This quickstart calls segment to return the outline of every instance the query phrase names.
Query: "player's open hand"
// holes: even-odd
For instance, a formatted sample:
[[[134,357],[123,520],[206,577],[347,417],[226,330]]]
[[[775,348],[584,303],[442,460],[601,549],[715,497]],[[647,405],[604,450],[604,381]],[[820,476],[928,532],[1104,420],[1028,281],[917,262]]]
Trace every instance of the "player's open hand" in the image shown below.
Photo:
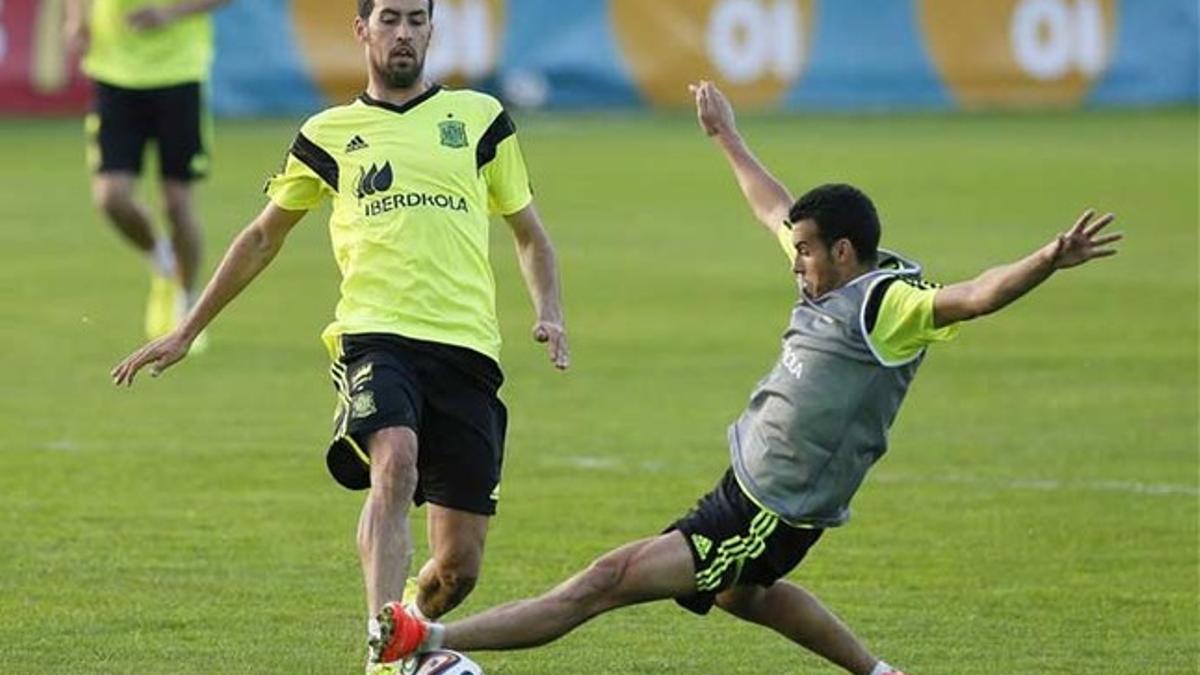
[[[561,322],[547,321],[540,321],[533,327],[533,337],[535,341],[547,344],[550,360],[557,369],[566,370],[570,364],[570,357],[565,328]]]
[[[1070,230],[1058,236],[1052,244],[1053,248],[1052,258],[1055,270],[1073,267],[1097,258],[1110,257],[1118,252],[1112,245],[1124,238],[1122,233],[1111,233],[1100,237],[1100,232],[1115,220],[1115,214],[1109,213],[1097,218],[1095,210],[1089,209],[1082,214]]]
[[[129,13],[126,17],[127,24],[136,31],[144,31],[159,28],[173,21],[174,17],[168,6],[148,6]]]
[[[147,366],[151,367],[151,376],[156,377],[186,356],[192,342],[174,332],[165,337],[149,342],[122,361],[110,373],[116,386],[131,386],[138,372]]]
[[[689,90],[695,98],[698,120],[703,131],[709,136],[714,136],[735,130],[736,126],[734,111],[728,99],[711,81],[702,80],[698,83],[688,85]]]

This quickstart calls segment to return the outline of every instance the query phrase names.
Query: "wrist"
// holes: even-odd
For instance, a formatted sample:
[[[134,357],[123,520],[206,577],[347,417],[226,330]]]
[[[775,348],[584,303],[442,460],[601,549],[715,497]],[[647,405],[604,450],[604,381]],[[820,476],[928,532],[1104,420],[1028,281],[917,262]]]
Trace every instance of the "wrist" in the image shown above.
[[[1062,244],[1061,240],[1057,239],[1042,247],[1035,255],[1038,267],[1045,270],[1049,273],[1057,270],[1062,248]]]
[[[735,127],[730,126],[719,128],[711,137],[727,151],[735,150],[744,146],[743,140]]]
[[[196,326],[195,322],[185,319],[175,330],[175,336],[189,344],[193,342],[201,331],[200,327]]]

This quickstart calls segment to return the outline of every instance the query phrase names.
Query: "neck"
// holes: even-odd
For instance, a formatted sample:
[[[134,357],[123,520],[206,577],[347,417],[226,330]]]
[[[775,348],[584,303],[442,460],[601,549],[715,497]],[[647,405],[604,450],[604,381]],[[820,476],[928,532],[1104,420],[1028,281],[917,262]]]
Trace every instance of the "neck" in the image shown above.
[[[397,88],[389,86],[373,73],[371,73],[366,91],[367,95],[376,100],[400,106],[430,90],[431,85],[423,78],[416,81],[413,85],[403,88]]]
[[[843,267],[840,274],[840,282],[838,285],[839,288],[849,283],[863,275],[868,273],[874,270],[874,265],[858,264],[856,263]]]

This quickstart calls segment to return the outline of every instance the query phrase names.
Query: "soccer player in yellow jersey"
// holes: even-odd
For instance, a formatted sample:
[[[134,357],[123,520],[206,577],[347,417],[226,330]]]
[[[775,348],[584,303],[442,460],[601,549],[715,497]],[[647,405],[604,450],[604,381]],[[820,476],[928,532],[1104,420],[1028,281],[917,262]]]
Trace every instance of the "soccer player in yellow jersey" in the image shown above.
[[[275,257],[288,233],[307,212],[330,199],[333,208],[329,224],[334,255],[343,277],[334,322],[324,331],[339,399],[337,426],[326,460],[335,480],[350,489],[369,489],[359,525],[358,540],[370,617],[403,595],[412,552],[407,517],[410,502],[427,503],[431,558],[420,570],[408,601],[412,610],[432,619],[459,605],[477,581],[490,516],[496,511],[507,412],[496,394],[503,378],[498,363],[500,344],[487,236],[489,212],[502,215],[514,233],[520,262],[537,314],[533,337],[546,344],[554,367],[567,369],[569,358],[554,251],[535,208],[513,122],[496,99],[470,90],[451,90],[427,83],[421,74],[433,29],[432,0],[359,0],[354,29],[368,61],[368,89],[354,102],[323,111],[303,123],[281,172],[268,183],[269,204],[236,239],[195,307],[174,332],[141,348],[113,370],[114,381],[126,385],[148,364],[156,374],[181,359],[198,333]],[[373,664],[381,673],[400,666]]]
[[[151,291],[144,328],[151,339],[168,334],[194,300],[202,249],[202,237],[194,206],[192,184],[208,171],[203,92],[214,50],[211,12],[230,0],[66,0],[64,33],[70,49],[83,55],[82,68],[94,83],[93,112],[87,116],[88,160],[94,173],[92,192],[94,202],[119,232],[151,261]],[[170,232],[168,237],[157,234],[147,207],[135,196],[136,182],[141,172],[144,152],[149,140],[157,145],[163,205]]]

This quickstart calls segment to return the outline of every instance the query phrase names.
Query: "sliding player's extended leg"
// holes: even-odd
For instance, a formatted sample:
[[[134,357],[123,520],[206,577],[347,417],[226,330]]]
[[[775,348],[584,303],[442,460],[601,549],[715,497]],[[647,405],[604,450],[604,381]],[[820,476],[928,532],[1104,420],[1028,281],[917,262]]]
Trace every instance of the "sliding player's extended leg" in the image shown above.
[[[599,558],[583,571],[539,597],[512,602],[446,625],[426,624],[406,614],[399,604],[386,607],[380,623],[391,624],[394,652],[403,656],[418,649],[426,650],[444,647],[459,650],[498,650],[534,647],[557,639],[593,617],[612,609],[638,603],[681,596],[695,591],[694,559],[685,539],[678,531],[665,534],[627,544]]]

